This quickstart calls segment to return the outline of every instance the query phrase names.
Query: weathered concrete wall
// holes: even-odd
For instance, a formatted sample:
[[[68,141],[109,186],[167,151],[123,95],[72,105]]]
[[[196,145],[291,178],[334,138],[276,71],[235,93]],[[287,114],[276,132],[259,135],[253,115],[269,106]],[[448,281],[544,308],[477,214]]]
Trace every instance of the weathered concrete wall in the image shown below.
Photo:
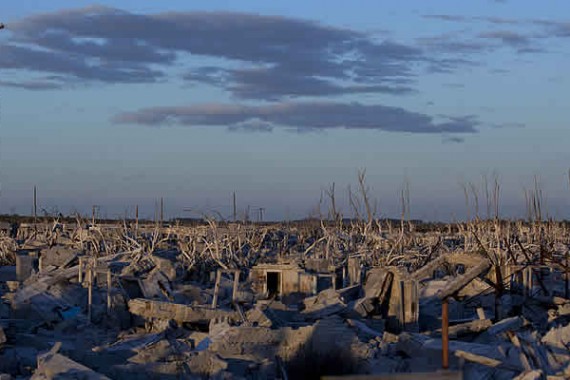
[[[250,275],[250,279],[252,282],[252,290],[258,294],[263,294],[267,292],[267,274],[271,272],[275,272],[279,273],[280,279],[280,295],[285,296],[297,293],[302,293],[308,295],[312,295],[316,293],[317,276],[313,274],[307,273],[302,269],[293,265],[267,264],[252,268]]]

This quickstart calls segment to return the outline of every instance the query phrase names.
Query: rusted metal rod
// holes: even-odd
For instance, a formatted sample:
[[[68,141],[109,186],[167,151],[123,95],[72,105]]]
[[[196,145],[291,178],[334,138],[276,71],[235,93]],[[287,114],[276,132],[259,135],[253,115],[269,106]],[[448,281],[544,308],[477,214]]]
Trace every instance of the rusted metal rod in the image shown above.
[[[444,298],[442,301],[442,369],[449,369],[449,322],[448,303],[448,299]]]

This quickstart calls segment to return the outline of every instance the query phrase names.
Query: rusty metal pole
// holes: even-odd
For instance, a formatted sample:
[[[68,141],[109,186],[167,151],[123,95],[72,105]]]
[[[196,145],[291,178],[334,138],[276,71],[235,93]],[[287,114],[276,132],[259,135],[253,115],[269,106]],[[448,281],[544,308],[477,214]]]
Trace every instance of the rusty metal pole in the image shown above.
[[[448,329],[449,325],[448,300],[447,298],[442,300],[442,369],[449,369],[449,333]]]

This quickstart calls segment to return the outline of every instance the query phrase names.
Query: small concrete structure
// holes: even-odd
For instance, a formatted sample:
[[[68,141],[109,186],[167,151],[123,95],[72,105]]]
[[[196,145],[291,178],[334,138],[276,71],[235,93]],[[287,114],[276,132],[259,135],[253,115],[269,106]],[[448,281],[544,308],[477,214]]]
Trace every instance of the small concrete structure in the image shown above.
[[[317,275],[308,273],[296,263],[284,263],[282,264],[259,264],[251,269],[250,276],[253,291],[258,294],[264,294],[269,297],[284,296],[295,294],[312,295],[317,294]]]
[[[16,258],[16,273],[17,281],[23,282],[24,281],[31,276],[34,271],[39,269],[39,254],[35,251],[22,251],[17,253]]]

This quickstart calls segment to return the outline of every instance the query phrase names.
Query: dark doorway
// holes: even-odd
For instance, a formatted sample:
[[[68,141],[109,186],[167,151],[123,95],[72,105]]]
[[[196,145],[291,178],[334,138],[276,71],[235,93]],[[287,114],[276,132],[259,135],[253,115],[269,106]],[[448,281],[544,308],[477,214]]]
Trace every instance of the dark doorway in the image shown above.
[[[327,289],[333,288],[333,280],[332,276],[318,276],[317,281],[317,292],[320,292]]]
[[[278,296],[280,292],[280,281],[280,273],[278,272],[267,272],[267,288],[268,294],[270,298],[273,298]]]

